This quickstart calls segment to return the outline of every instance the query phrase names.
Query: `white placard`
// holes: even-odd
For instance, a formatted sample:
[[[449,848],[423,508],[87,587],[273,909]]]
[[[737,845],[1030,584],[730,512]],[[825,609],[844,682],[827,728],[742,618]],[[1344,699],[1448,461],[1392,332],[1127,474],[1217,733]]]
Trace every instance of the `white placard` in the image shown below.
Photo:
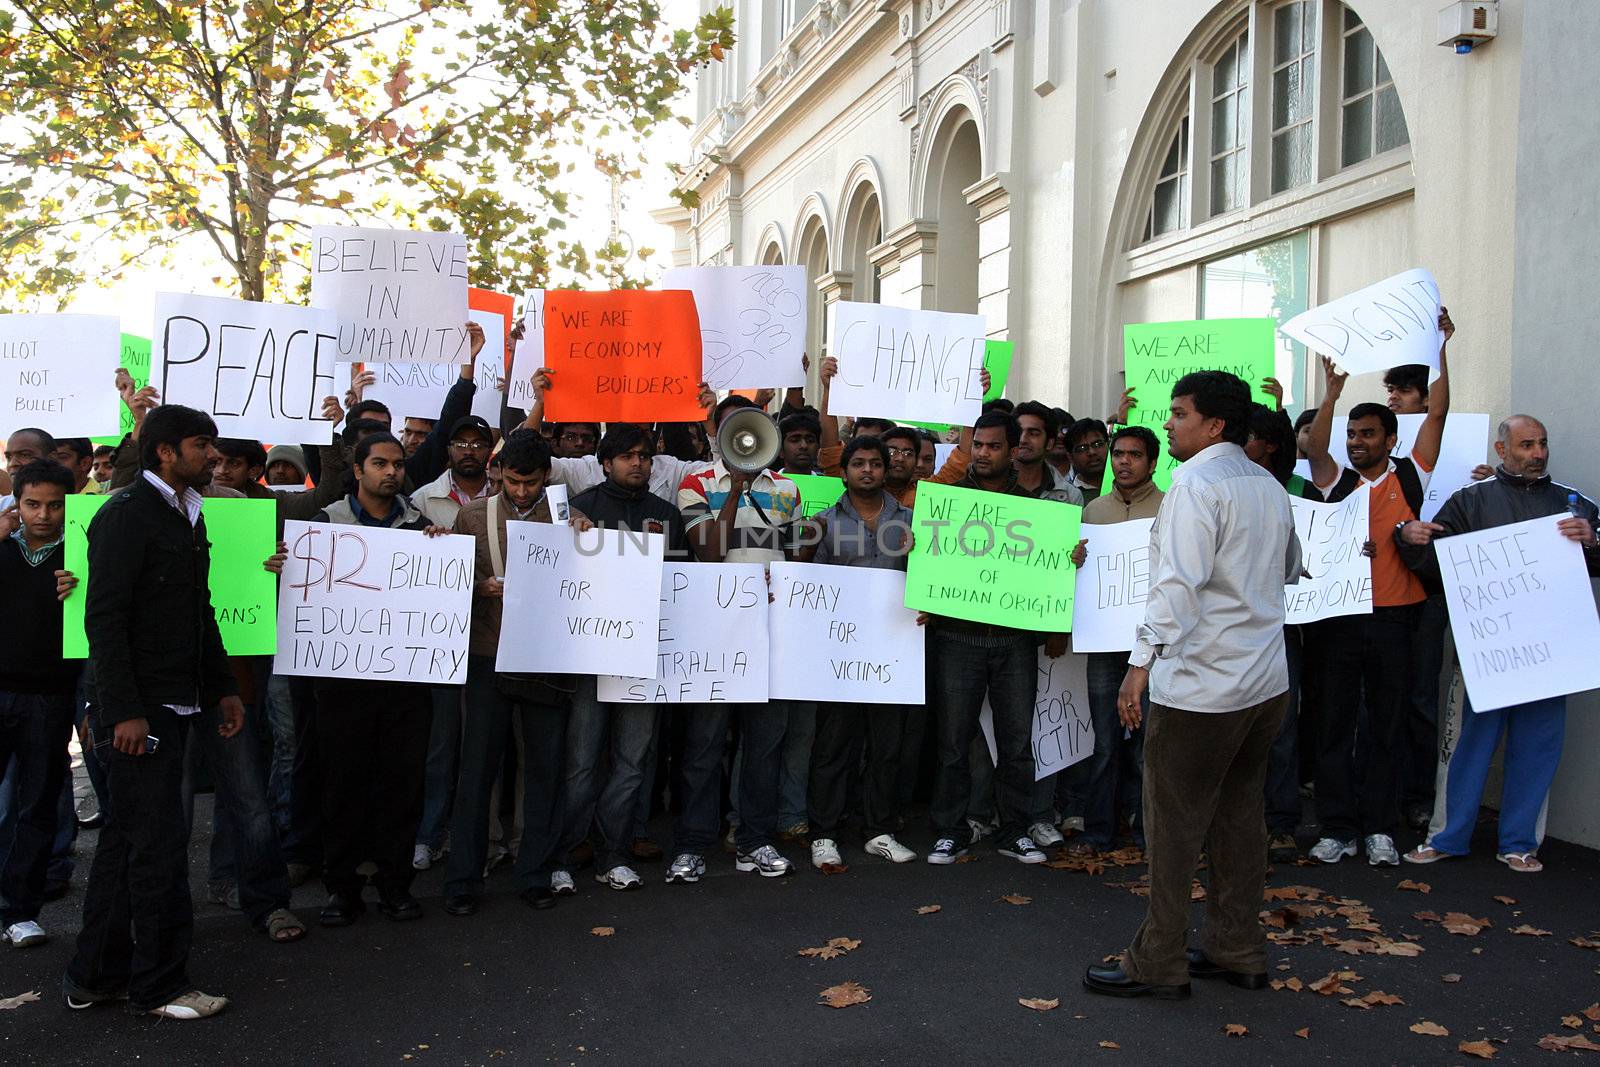
[[[784,699],[917,705],[925,701],[924,630],[915,624],[916,612],[904,607],[905,573],[897,570],[817,564],[777,562],[770,565],[772,600],[770,607],[771,698]]]
[[[980,414],[983,392],[980,379],[986,347],[986,328],[984,316],[896,308],[873,303],[839,302],[832,305],[829,351],[838,360],[838,371],[830,387],[830,410],[832,414],[970,425]]]
[[[462,535],[427,536],[417,531],[293,520],[286,522],[283,537],[289,549],[279,585],[278,640],[273,672],[280,675],[459,685],[465,683],[475,564],[475,539]]]
[[[435,421],[440,415],[446,393],[459,379],[459,366],[450,364],[402,363],[368,363],[363,369],[373,374],[376,380],[363,391],[363,398],[383,403],[391,411],[397,429],[406,418],[420,418]]]
[[[691,290],[701,325],[704,381],[714,389],[797,387],[805,385],[806,375],[802,364],[806,335],[806,281],[804,265],[677,267],[665,272],[659,288]]]
[[[1561,514],[1435,540],[1459,663],[1473,710],[1482,712],[1600,687],[1600,623],[1581,548],[1558,531]]]
[[[506,318],[497,312],[469,310],[469,320],[478,323],[484,332],[485,343],[477,358],[474,368],[475,391],[470,413],[482,418],[497,430],[501,424],[502,395],[499,384],[506,374]]]
[[[624,673],[634,678],[654,674],[661,606],[659,596],[639,595],[640,590],[660,590],[665,535],[594,528],[580,533],[563,524],[511,521],[507,523],[506,569],[502,623],[496,665],[497,672],[575,674]]]
[[[1041,646],[1038,653],[1036,696],[1032,727],[1032,740],[1036,782],[1091,756],[1094,748],[1094,729],[1088,694],[1087,671],[1087,656],[1078,652],[1074,633],[1073,650],[1055,658],[1048,657]]]
[[[1136,630],[1142,620],[1150,581],[1149,558],[1150,533],[1154,518],[1107,524],[1082,524],[1079,537],[1087,539],[1085,563],[1078,571],[1073,609],[1072,646],[1075,652],[1132,651]]]
[[[958,446],[954,443],[937,442],[935,446],[935,452],[934,471],[937,472],[943,469],[950,456]]]
[[[118,434],[120,411],[114,380],[121,353],[119,319],[114,316],[67,314],[0,314],[0,377],[4,419],[0,432],[7,433],[26,427],[37,427],[56,437],[108,436]]]
[[[1427,269],[1412,269],[1297,315],[1279,328],[1284,334],[1329,357],[1351,375],[1378,372],[1403,364],[1424,364],[1436,370],[1442,337],[1437,324],[1440,307],[1439,287]]]
[[[525,411],[530,408],[533,401],[533,375],[544,364],[544,290],[532,290],[524,297],[523,334],[516,342],[512,360],[511,375],[508,379],[508,402],[511,406]]]
[[[652,680],[601,674],[598,679],[598,700],[611,702],[681,704],[732,702],[737,703],[765,703],[768,699],[768,661],[767,586],[763,565],[748,563],[668,563],[663,565],[656,670]]]
[[[1301,576],[1297,584],[1285,585],[1285,624],[1302,624],[1324,619],[1372,612],[1371,560],[1362,553],[1362,547],[1370,537],[1369,516],[1370,492],[1360,487],[1340,503],[1319,503],[1291,496],[1290,503],[1302,553],[1302,570],[1311,577]]]
[[[334,424],[322,418],[322,399],[344,393],[336,366],[336,317],[326,310],[207,296],[157,293],[155,307],[151,384],[160,390],[162,402],[186,405],[212,414],[221,436],[281,443],[329,444]]]
[[[1486,413],[1452,412],[1447,415],[1434,472],[1427,480],[1424,491],[1424,504],[1420,518],[1428,522],[1456,490],[1471,483],[1471,470],[1486,461],[1490,420]],[[1427,415],[1421,413],[1397,415],[1398,429],[1396,446],[1391,454],[1394,458],[1409,457],[1417,433]],[[1331,457],[1343,468],[1348,466],[1346,446],[1348,416],[1335,414],[1331,428],[1329,447]],[[1305,476],[1309,481],[1309,467]]]
[[[465,237],[457,234],[358,227],[313,226],[311,238],[311,304],[337,313],[338,359],[345,362],[410,362],[460,364],[469,362],[467,253]]]

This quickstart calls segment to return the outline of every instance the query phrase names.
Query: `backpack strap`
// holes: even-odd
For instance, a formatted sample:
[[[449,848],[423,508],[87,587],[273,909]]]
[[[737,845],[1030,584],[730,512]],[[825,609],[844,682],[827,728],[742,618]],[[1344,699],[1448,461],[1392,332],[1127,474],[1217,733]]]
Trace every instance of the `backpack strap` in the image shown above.
[[[1419,519],[1425,502],[1425,495],[1421,482],[1419,470],[1410,457],[1394,459],[1395,474],[1401,486],[1403,495],[1415,516]]]
[[[500,541],[499,508],[500,493],[497,493],[490,497],[487,503],[488,533],[488,543],[492,572],[495,577],[503,579],[505,573],[503,551]]]
[[[1325,495],[1328,503],[1337,503],[1347,498],[1361,483],[1360,474],[1353,469],[1345,468],[1338,479]]]

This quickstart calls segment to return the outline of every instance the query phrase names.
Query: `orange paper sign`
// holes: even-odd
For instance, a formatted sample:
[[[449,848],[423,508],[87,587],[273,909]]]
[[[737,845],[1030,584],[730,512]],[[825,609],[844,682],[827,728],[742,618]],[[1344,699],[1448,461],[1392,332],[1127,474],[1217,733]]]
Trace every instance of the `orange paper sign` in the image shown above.
[[[701,378],[701,334],[691,291],[618,290],[606,292],[546,290],[544,308],[546,365],[553,373],[553,384],[545,399],[545,419],[554,422],[577,421],[624,422],[699,421],[705,416],[696,399]]]
[[[468,295],[468,309],[501,315],[504,320],[508,353],[512,346],[509,339],[514,326],[515,299],[510,295],[469,286]]]

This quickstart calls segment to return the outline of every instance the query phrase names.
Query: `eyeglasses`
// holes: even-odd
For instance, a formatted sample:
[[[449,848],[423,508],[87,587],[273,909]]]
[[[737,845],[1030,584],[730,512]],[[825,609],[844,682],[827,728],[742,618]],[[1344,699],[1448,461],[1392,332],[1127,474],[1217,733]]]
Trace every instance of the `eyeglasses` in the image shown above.
[[[450,447],[466,451],[478,452],[487,450],[491,447],[489,442],[476,439],[471,439],[463,440],[459,439],[450,442]]]
[[[597,437],[592,434],[584,434],[572,432],[563,432],[559,438],[562,441],[567,442],[591,444],[597,442]]]
[[[918,449],[889,446],[886,451],[891,458],[911,458],[918,454]]]
[[[1081,455],[1093,452],[1104,451],[1107,447],[1108,443],[1106,439],[1103,438],[1081,443],[1072,447],[1070,452]]]

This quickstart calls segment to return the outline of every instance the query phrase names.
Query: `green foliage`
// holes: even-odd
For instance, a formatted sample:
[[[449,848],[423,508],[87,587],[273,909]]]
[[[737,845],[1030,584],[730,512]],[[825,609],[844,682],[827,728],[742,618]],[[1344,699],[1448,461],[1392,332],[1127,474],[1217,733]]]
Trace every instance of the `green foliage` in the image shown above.
[[[546,285],[552,269],[623,284],[621,250],[609,243],[592,254],[562,235],[568,200],[558,159],[602,135],[640,136],[674,115],[673,108],[695,66],[719,60],[734,40],[728,8],[703,16],[693,30],[670,30],[652,0],[75,0],[0,0],[0,180],[0,301],[12,304],[65,296],[93,270],[102,281],[165,259],[183,238],[203,234],[231,271],[239,296],[257,300],[303,287],[303,246],[312,222],[383,224],[452,230],[470,235],[476,285],[514,291]],[[597,155],[597,164],[633,179],[614,159]]]

